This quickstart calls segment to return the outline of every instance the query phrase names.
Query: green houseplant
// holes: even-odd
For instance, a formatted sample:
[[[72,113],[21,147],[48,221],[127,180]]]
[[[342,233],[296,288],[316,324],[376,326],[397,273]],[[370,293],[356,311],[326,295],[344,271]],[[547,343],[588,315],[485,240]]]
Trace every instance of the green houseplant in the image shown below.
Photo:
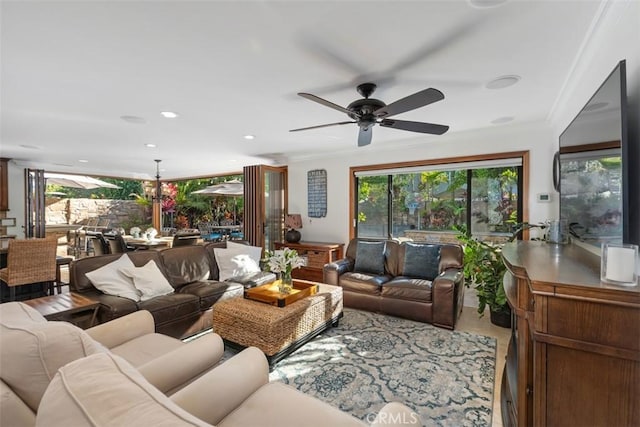
[[[510,327],[510,310],[503,285],[503,277],[506,271],[506,267],[501,256],[502,245],[484,242],[470,235],[465,227],[456,228],[461,233],[457,237],[463,245],[464,266],[463,270],[467,286],[473,286],[477,293],[478,299],[478,313],[483,316],[488,305],[492,323],[501,326]],[[517,224],[507,241],[512,242],[524,229],[537,228],[546,228],[544,224],[534,225],[527,223]]]
[[[478,240],[463,230],[459,230],[463,232],[457,238],[463,243],[464,265],[463,270],[467,286],[473,286],[477,293],[478,301],[478,312],[482,318],[488,305],[492,323],[501,325],[506,322],[506,326],[510,327],[510,310],[503,285],[503,277],[506,269],[501,257],[501,247]]]

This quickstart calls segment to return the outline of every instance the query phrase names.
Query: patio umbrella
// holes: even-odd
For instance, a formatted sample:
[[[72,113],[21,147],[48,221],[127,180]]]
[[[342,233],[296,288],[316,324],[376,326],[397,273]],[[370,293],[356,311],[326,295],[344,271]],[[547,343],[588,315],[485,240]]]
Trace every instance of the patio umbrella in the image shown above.
[[[50,173],[45,173],[46,184],[53,184],[66,187],[86,189],[105,188],[112,188],[117,189],[121,187],[89,176],[79,175],[73,175]]]
[[[191,194],[207,195],[214,196],[219,196],[240,197],[244,195],[244,185],[242,181],[236,180],[225,181],[225,182],[209,186],[203,189],[192,192]],[[237,204],[234,198],[234,224],[236,221],[236,210]]]

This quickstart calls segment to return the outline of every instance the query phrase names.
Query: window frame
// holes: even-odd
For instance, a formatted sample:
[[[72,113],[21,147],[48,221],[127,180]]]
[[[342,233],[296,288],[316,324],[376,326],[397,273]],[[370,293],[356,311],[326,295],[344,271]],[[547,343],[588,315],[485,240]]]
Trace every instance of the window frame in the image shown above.
[[[353,239],[356,235],[358,204],[357,196],[358,194],[356,173],[366,171],[379,171],[380,175],[384,175],[385,170],[394,170],[402,168],[412,168],[441,166],[445,169],[453,164],[459,164],[470,162],[475,162],[492,161],[513,158],[520,158],[522,171],[521,181],[522,185],[519,196],[519,201],[522,207],[522,222],[529,222],[529,150],[522,151],[495,153],[476,155],[434,159],[428,159],[405,162],[399,162],[358,166],[354,166],[350,167],[349,174],[350,177],[349,188],[350,209],[349,214],[349,239]],[[526,229],[521,237],[525,240],[529,240],[529,233]]]

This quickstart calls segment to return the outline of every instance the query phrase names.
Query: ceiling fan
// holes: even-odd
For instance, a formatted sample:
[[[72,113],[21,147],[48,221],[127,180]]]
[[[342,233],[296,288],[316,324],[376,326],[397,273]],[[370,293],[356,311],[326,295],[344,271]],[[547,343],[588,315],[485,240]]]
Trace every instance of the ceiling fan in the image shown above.
[[[448,130],[449,126],[438,124],[390,119],[389,117],[425,106],[444,99],[444,95],[439,90],[430,88],[420,91],[396,101],[388,105],[379,100],[370,98],[377,86],[373,83],[364,83],[357,86],[357,91],[364,97],[349,104],[346,108],[309,93],[297,93],[302,97],[345,113],[354,121],[346,121],[289,130],[293,132],[321,128],[325,127],[355,123],[359,126],[358,146],[365,146],[371,143],[372,137],[372,127],[376,124],[385,127],[415,132],[441,135]]]

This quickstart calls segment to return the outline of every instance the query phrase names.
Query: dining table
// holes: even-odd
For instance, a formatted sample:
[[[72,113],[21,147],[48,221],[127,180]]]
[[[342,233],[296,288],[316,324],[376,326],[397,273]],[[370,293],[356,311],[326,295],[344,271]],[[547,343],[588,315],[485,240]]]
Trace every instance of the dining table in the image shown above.
[[[148,250],[149,249],[161,249],[172,246],[173,237],[163,237],[147,239],[145,238],[135,238],[132,236],[123,236],[124,239],[127,246],[131,247],[137,250],[140,249]]]

